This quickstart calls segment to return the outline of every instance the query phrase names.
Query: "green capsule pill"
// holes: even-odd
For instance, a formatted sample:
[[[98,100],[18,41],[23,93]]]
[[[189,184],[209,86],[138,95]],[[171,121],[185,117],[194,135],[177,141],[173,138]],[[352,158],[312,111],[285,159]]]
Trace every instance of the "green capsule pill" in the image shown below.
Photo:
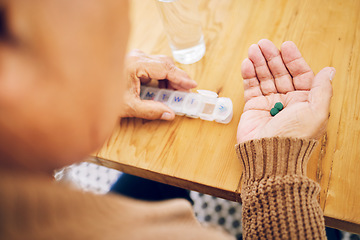
[[[274,116],[279,113],[279,110],[276,108],[272,108],[270,111],[271,116]]]
[[[274,108],[278,109],[280,112],[283,108],[283,104],[281,102],[277,102],[274,106]]]

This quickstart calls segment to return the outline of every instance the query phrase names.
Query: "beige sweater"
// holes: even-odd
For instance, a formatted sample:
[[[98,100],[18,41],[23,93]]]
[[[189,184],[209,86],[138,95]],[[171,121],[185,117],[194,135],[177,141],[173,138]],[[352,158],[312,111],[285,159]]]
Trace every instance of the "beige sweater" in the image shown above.
[[[189,239],[224,240],[233,238],[219,231],[204,228],[196,221],[190,204],[184,200],[175,200],[159,202],[144,202],[110,194],[102,196],[85,193],[67,188],[45,176],[5,171],[3,168],[0,172],[0,239],[40,239],[84,239],[88,240],[95,239],[157,239]],[[319,185],[306,177],[305,172],[307,161],[315,145],[315,141],[273,138],[247,142],[236,147],[239,158],[244,166],[245,180],[242,193],[243,205],[243,226],[245,239],[325,239],[325,232],[323,216],[316,198],[319,191]]]

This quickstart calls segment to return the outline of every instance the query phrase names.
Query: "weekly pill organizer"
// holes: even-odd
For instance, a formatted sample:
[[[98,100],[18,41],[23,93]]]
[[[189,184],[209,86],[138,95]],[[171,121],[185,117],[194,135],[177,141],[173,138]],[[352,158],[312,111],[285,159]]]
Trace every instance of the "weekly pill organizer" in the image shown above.
[[[222,97],[218,97],[218,94],[214,92],[206,90],[197,90],[198,93],[194,93],[170,90],[168,89],[162,89],[151,87],[141,86],[141,91],[140,95],[141,99],[146,100],[152,100],[162,102],[168,106],[174,111],[176,115],[185,115],[192,118],[199,118],[203,120],[210,121],[214,121],[225,124],[229,123],[232,119],[233,113],[233,107],[231,99]]]

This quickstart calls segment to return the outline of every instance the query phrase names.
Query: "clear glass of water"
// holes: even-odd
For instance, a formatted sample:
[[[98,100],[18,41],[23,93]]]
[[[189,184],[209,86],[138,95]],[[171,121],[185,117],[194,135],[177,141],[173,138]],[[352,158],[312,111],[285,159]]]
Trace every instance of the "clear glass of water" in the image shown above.
[[[176,61],[183,64],[191,64],[200,60],[204,55],[206,50],[198,11],[198,0],[156,0],[159,11],[165,30],[167,34],[170,46],[172,50],[173,56]]]

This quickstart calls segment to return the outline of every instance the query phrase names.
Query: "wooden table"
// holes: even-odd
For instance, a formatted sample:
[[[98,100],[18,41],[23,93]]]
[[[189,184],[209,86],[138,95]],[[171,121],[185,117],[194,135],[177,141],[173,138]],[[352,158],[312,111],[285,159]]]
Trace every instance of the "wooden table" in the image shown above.
[[[232,122],[226,125],[178,116],[173,122],[157,121],[147,121],[139,119],[123,119],[110,138],[93,160],[97,163],[129,173],[147,178],[235,201],[240,201],[240,191],[242,176],[242,169],[235,155],[236,129],[244,105],[242,80],[240,70],[241,63],[247,56],[247,47],[263,38],[268,38],[278,46],[285,40],[292,40],[297,44],[303,55],[315,72],[326,66],[333,66],[338,70],[333,81],[334,93],[331,106],[331,114],[327,132],[308,165],[308,175],[320,184],[322,188],[319,200],[324,211],[327,225],[360,233],[360,191],[357,184],[360,184],[360,25],[360,0],[309,0],[297,1],[275,0],[271,1],[259,0],[203,0],[200,5],[200,9],[207,50],[205,57],[198,63],[190,65],[178,65],[200,84],[197,88],[211,90],[232,99],[234,106],[234,116]],[[171,54],[156,7],[154,0],[131,0],[131,15],[132,25],[129,49],[138,48],[150,54]]]

